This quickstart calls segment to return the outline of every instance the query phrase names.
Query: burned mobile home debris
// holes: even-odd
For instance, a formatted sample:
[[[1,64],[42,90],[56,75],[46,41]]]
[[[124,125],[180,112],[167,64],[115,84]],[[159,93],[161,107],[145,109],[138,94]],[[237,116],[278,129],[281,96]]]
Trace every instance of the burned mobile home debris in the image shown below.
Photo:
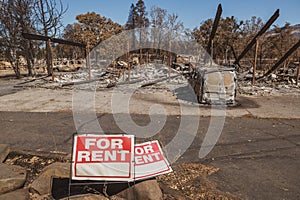
[[[259,42],[262,37],[267,41],[272,33],[267,32],[279,16],[279,9],[275,11],[268,21],[262,26],[257,31],[247,43],[244,49],[237,51],[234,45],[228,44],[230,48],[226,54],[230,54],[235,60],[229,59],[222,61],[215,57],[218,38],[216,36],[221,23],[222,7],[220,3],[214,19],[212,22],[207,43],[205,49],[208,55],[203,61],[192,54],[178,54],[168,50],[168,48],[160,49],[143,48],[130,51],[123,55],[107,59],[101,57],[101,53],[99,49],[99,59],[95,62],[89,55],[90,51],[87,44],[83,44],[60,39],[31,34],[27,33],[23,33],[23,37],[29,40],[37,40],[74,46],[81,48],[85,53],[87,59],[52,59],[51,64],[52,74],[52,81],[47,77],[36,78],[19,84],[15,87],[35,87],[58,88],[67,88],[71,87],[75,84],[82,84],[97,81],[97,88],[111,88],[120,85],[131,85],[135,84],[142,88],[163,88],[164,83],[169,88],[176,83],[188,83],[192,86],[199,104],[235,104],[237,93],[254,94],[277,90],[281,88],[289,89],[298,87],[300,68],[299,61],[295,60],[286,61],[300,47],[300,40],[289,49],[286,50],[280,59],[276,58],[275,61],[264,64],[258,54]],[[255,50],[253,60],[245,62],[245,57],[255,46]],[[144,74],[148,72],[156,75],[152,77]],[[262,88],[263,92],[259,92],[260,88]]]

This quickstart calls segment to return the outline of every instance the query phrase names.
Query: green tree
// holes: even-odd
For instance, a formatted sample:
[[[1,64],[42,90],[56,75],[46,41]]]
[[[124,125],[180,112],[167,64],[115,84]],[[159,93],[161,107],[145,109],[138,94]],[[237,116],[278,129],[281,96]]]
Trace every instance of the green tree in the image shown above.
[[[140,28],[144,28],[149,26],[149,19],[147,17],[146,7],[144,1],[142,0],[138,0],[138,1],[135,6],[136,7],[137,17],[137,27]]]
[[[127,21],[125,25],[125,29],[129,30],[132,29],[136,28],[137,26],[137,11],[135,5],[132,3],[130,7],[129,14]]]
[[[76,18],[77,22],[73,24],[73,29],[69,29],[74,32],[70,35],[73,37],[73,41],[79,42],[82,43],[89,44],[91,48],[95,47],[97,44],[109,38],[113,35],[120,33],[123,29],[121,25],[117,23],[112,21],[111,19],[101,15],[94,12],[87,12],[89,13],[77,15]],[[66,32],[65,35],[67,34]]]
[[[143,28],[147,28],[149,25],[149,20],[147,16],[147,13],[145,4],[143,0],[138,0],[138,1],[135,6],[136,7],[137,17],[137,28],[140,28],[139,35],[139,43],[146,42],[147,36],[146,37],[147,33],[146,30]]]
[[[125,29],[128,30],[130,30],[132,34],[131,33],[132,40],[131,38],[132,43],[133,44],[131,44],[134,49],[136,45],[136,37],[135,28],[137,28],[137,10],[134,4],[132,3],[130,7],[128,19],[125,25]]]

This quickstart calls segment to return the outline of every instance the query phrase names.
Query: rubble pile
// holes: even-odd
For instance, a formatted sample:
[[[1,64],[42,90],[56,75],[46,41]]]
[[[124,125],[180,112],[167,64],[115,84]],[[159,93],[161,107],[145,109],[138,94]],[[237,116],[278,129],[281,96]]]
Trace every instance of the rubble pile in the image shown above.
[[[97,81],[97,89],[111,88],[116,87],[125,87],[134,89],[140,91],[140,92],[152,90],[172,91],[179,87],[183,87],[187,85],[187,80],[184,74],[166,66],[162,64],[146,64],[138,66],[134,66],[129,70],[118,65],[114,67],[110,66],[105,69],[100,68],[98,69],[91,69],[90,77],[91,77],[89,82],[89,74],[86,69],[82,69],[77,72],[67,73],[56,73],[53,83],[49,79],[44,81],[44,86],[39,85],[39,87],[52,87],[48,84],[55,85],[56,87],[71,88],[75,84],[89,83],[90,82]]]
[[[298,86],[296,85],[291,84],[287,85],[287,84],[274,83],[270,84],[263,82],[257,82],[252,86],[251,82],[247,81],[249,82],[238,82],[238,93],[241,94],[247,95],[262,96],[270,96],[289,95],[300,95],[299,84]]]
[[[83,73],[63,73],[65,74],[61,74],[55,77],[54,80],[56,82],[63,84],[63,83],[67,83],[71,81],[77,82],[86,80],[87,78],[87,74]]]
[[[191,62],[192,58],[184,59],[180,57],[173,62],[171,67],[158,63],[152,63],[140,65],[137,63],[130,65],[123,61],[114,62],[106,67],[102,67],[96,66],[91,68],[89,72],[87,67],[81,67],[78,71],[72,72],[55,72],[53,82],[51,77],[46,76],[42,77],[30,78],[26,77],[24,82],[16,85],[15,87],[29,87],[53,89],[73,89],[73,85],[83,84],[83,89],[89,86],[84,83],[96,82],[96,89],[102,89],[118,87],[124,89],[124,88],[133,89],[139,92],[145,93],[154,91],[159,92],[174,92],[176,89],[186,87],[189,82],[194,89],[196,94],[201,97],[197,88],[194,88],[195,84],[191,82],[194,72],[197,70],[207,71],[204,67],[195,65],[195,63]],[[284,69],[278,69],[275,75],[273,72],[270,76],[255,81],[253,86],[251,82],[253,74],[253,70],[252,68],[244,72],[237,73],[236,71],[237,81],[236,93],[244,95],[256,95],[260,96],[279,95],[299,95],[299,85],[296,84],[297,71],[297,67],[291,67]],[[255,76],[260,78],[263,74],[263,71],[258,71]],[[230,92],[230,95],[235,97],[235,89]],[[222,67],[220,71],[224,71],[227,67]],[[195,79],[198,84],[199,81],[199,77]]]
[[[294,68],[290,68],[286,70],[282,69],[278,70],[277,74],[272,73],[270,76],[255,81],[254,85],[252,85],[251,81],[253,74],[252,69],[238,75],[239,78],[238,83],[238,94],[253,95],[263,96],[294,95],[300,95],[299,84],[297,85],[296,79],[297,75],[297,70]],[[256,77],[262,76],[262,73],[256,73]]]
[[[172,91],[179,87],[183,87],[187,84],[187,80],[184,75],[173,69],[161,64],[147,64],[136,67],[131,70],[124,73],[120,78],[117,85],[125,85],[132,88],[140,88],[140,90],[148,89],[152,89],[165,90]]]

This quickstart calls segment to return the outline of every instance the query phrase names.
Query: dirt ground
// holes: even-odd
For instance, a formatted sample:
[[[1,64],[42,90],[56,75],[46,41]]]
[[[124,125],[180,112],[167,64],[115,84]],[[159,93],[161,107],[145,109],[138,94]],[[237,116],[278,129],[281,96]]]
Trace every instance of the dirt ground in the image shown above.
[[[211,182],[207,180],[206,176],[212,174],[219,170],[219,169],[212,166],[208,166],[201,164],[193,164],[182,164],[175,166],[172,173],[160,176],[157,179],[161,186],[164,193],[164,199],[167,200],[171,199],[176,198],[176,193],[187,199],[201,199],[205,200],[216,199],[241,199],[237,197],[228,193],[222,192],[216,189],[215,185]],[[23,167],[27,169],[27,179],[25,183],[25,187],[28,187],[33,181],[41,172],[43,168],[55,162],[70,162],[70,155],[59,153],[54,153],[50,154],[45,152],[44,153],[38,152],[30,152],[14,151],[16,152],[11,152],[5,162],[7,164],[14,165],[18,165]],[[87,185],[82,187],[80,193],[101,193],[102,191],[95,188],[89,188]],[[66,195],[64,194],[55,194],[58,195]],[[54,198],[48,197],[49,200]]]

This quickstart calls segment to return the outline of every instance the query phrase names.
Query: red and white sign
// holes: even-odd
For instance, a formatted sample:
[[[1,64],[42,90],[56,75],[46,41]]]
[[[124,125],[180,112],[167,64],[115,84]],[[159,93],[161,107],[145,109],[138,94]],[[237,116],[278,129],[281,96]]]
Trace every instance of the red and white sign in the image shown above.
[[[115,181],[113,180],[124,181],[132,181],[134,177],[133,171],[134,169],[134,135],[74,135],[74,142],[72,164],[72,179],[77,180],[108,180]]]
[[[169,164],[166,158],[164,157],[163,152],[157,140],[153,141],[135,145],[135,180],[143,179],[148,178],[167,173],[172,172],[172,169]]]

